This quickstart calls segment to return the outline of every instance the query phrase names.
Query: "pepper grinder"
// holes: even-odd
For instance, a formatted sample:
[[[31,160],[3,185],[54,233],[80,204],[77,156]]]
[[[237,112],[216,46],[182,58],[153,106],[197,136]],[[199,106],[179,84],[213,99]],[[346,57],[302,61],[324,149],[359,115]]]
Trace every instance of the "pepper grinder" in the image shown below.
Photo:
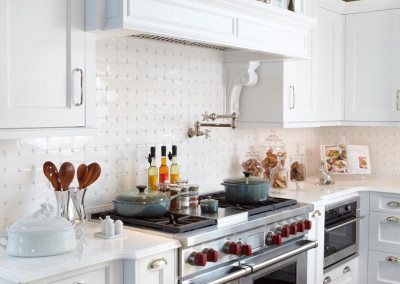
[[[108,237],[114,236],[115,232],[115,227],[114,220],[113,220],[108,216],[106,216],[104,227],[105,229],[105,235]],[[108,217],[110,218],[107,218]]]

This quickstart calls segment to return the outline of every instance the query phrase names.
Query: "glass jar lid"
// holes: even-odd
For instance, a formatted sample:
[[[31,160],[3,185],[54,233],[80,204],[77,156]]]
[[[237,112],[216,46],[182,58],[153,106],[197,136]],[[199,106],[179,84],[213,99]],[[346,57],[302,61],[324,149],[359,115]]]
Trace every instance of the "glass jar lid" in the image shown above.
[[[163,193],[159,192],[154,192],[144,191],[146,190],[146,186],[137,186],[138,192],[134,190],[122,193],[116,196],[115,201],[120,202],[124,202],[128,203],[144,205],[149,204],[158,204],[156,203],[164,202],[168,200],[168,196]]]
[[[285,148],[285,144],[277,135],[275,131],[276,130],[271,130],[271,132],[269,136],[265,139],[262,146],[263,146],[263,151],[270,148],[277,149],[283,149]]]
[[[295,159],[307,159],[307,155],[306,155],[304,147],[303,148],[301,144],[296,144],[296,152],[290,157],[294,160]]]

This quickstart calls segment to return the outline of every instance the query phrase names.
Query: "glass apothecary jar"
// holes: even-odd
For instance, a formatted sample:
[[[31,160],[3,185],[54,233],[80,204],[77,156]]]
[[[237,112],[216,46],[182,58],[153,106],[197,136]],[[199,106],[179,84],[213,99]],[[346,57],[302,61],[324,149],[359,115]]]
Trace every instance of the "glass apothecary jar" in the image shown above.
[[[286,189],[288,186],[288,170],[282,165],[281,160],[282,160],[278,155],[278,161],[276,167],[272,168],[270,171],[271,184],[272,188],[277,189]]]
[[[250,176],[261,177],[263,173],[263,169],[262,165],[261,160],[254,145],[250,145],[249,148],[248,152],[246,153],[244,162],[242,164],[243,171],[250,172]]]
[[[306,180],[307,166],[307,157],[304,150],[299,143],[296,146],[296,151],[290,158],[290,180],[294,182],[299,182],[304,181]]]
[[[270,180],[271,176],[271,169],[278,165],[278,158],[280,161],[280,165],[284,168],[287,156],[284,142],[277,136],[274,130],[272,130],[271,134],[268,136],[262,145],[262,149],[264,157],[265,157],[262,161],[262,165],[264,170],[263,177],[265,179]]]

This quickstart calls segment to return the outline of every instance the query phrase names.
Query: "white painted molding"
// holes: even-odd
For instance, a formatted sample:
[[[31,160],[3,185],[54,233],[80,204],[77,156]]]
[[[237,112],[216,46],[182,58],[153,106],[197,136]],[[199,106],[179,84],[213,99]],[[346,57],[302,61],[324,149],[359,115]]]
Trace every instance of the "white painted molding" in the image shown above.
[[[225,66],[227,74],[227,87],[228,85],[226,112],[228,115],[234,112],[239,115],[240,111],[239,101],[240,103],[240,97],[243,87],[248,86],[255,86],[258,81],[258,76],[255,70],[260,67],[260,61],[252,61],[245,63],[232,63]]]

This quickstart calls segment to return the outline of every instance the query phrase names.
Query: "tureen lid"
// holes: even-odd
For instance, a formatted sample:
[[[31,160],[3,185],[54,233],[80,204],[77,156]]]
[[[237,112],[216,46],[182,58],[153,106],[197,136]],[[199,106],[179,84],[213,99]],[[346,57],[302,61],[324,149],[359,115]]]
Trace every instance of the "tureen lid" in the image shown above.
[[[40,209],[27,218],[21,219],[12,224],[8,229],[8,232],[13,233],[19,233],[42,232],[58,232],[70,230],[74,228],[74,225],[66,219],[64,218],[53,216],[52,215],[54,211],[54,207],[47,203],[43,203],[45,204],[41,204],[41,209]]]

